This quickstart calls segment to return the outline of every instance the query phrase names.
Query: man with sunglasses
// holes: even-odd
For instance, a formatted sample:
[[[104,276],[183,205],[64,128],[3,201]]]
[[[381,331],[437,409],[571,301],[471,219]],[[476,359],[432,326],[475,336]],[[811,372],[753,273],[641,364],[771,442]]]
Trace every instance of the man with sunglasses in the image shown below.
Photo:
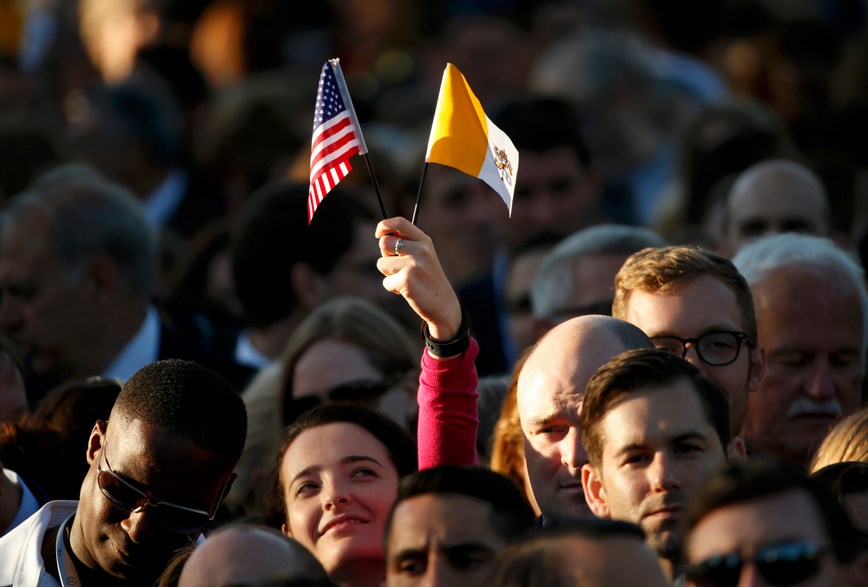
[[[863,586],[868,582],[868,555],[856,537],[856,532],[843,508],[829,491],[815,480],[809,479],[798,466],[757,459],[746,462],[733,463],[714,474],[697,491],[690,502],[687,515],[683,573],[686,584],[692,587],[733,587],[748,585],[832,587]]]
[[[176,549],[192,544],[212,519],[235,478],[233,471],[242,449],[247,425],[245,406],[231,385],[215,373],[190,361],[166,360],[144,366],[124,385],[107,422],[96,421],[85,452],[90,467],[82,484],[79,501],[52,501],[0,540],[0,585],[54,586],[63,585],[152,585]]]
[[[748,395],[759,387],[765,370],[765,354],[762,346],[757,343],[757,330],[752,295],[746,281],[729,260],[701,248],[685,246],[671,246],[642,250],[629,257],[616,276],[612,315],[635,324],[649,336],[656,347],[684,358],[721,387],[729,400],[731,434],[737,439],[732,448],[737,454],[744,455],[746,451],[741,435],[748,410]]]

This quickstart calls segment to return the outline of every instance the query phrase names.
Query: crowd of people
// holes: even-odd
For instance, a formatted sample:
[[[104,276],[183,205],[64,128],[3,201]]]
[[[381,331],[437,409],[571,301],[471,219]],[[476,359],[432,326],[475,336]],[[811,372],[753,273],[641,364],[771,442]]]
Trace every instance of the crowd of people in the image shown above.
[[[377,586],[868,586],[868,286],[868,155],[862,139],[868,120],[868,5],[862,0],[767,0],[469,1],[331,0],[308,6],[277,0],[0,0],[0,585],[178,587]],[[512,209],[483,181],[434,164],[419,182],[442,71],[447,62],[459,67],[490,117],[520,151]],[[319,69],[338,56],[369,148],[370,178],[361,160],[308,219],[310,130]]]

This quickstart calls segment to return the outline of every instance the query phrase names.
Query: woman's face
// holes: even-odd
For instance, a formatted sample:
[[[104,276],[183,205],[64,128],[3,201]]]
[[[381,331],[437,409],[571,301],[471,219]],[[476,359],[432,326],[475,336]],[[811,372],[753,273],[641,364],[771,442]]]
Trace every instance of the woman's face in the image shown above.
[[[398,474],[385,446],[362,427],[350,423],[336,422],[309,429],[299,435],[286,451],[280,470],[281,485],[288,517],[282,531],[300,542],[312,552],[330,574],[337,572],[344,566],[366,559],[384,559],[382,541],[386,519],[397,494]]]
[[[351,343],[330,339],[324,339],[315,343],[300,356],[295,366],[292,379],[293,397],[297,399],[314,396],[319,398],[324,403],[328,402],[327,396],[330,391],[347,384],[378,384],[391,375],[381,373],[372,365],[359,347]],[[383,393],[368,401],[359,401],[362,405],[379,411],[406,428],[410,401],[415,403],[415,395],[402,386],[407,383],[407,377],[403,377]]]

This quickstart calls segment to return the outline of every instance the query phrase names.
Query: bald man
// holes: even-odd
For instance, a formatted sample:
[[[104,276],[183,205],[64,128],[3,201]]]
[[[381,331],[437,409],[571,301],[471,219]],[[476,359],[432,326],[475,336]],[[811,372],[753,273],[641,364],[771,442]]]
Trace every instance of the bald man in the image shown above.
[[[832,228],[828,196],[820,179],[808,168],[793,161],[774,159],[758,163],[750,167],[738,176],[727,198],[724,217],[724,238],[721,244],[721,252],[728,257],[734,256],[742,246],[764,235],[788,232],[796,232],[821,236],[831,236]]]
[[[525,455],[530,484],[546,525],[564,517],[590,514],[582,491],[581,469],[588,459],[581,442],[579,415],[586,384],[596,369],[621,352],[632,349],[653,347],[649,338],[637,327],[624,321],[602,315],[585,315],[562,323],[543,336],[530,353],[518,377],[517,390],[518,411],[525,440]]]
[[[294,540],[270,528],[244,524],[231,525],[214,532],[208,540],[194,550],[184,566],[177,587],[221,587],[240,584],[257,583],[276,578],[301,578],[326,581],[327,577],[322,567],[309,551]]]

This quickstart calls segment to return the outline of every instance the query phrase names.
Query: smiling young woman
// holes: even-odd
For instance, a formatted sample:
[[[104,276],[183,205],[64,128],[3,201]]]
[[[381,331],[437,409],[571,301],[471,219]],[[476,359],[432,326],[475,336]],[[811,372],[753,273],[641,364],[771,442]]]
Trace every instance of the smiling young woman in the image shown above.
[[[314,554],[334,581],[342,585],[357,587],[383,584],[386,571],[382,540],[387,517],[396,497],[399,477],[416,470],[417,460],[415,445],[409,435],[390,419],[360,406],[347,404],[326,404],[306,413],[289,429],[273,471],[266,522],[300,542]]]

